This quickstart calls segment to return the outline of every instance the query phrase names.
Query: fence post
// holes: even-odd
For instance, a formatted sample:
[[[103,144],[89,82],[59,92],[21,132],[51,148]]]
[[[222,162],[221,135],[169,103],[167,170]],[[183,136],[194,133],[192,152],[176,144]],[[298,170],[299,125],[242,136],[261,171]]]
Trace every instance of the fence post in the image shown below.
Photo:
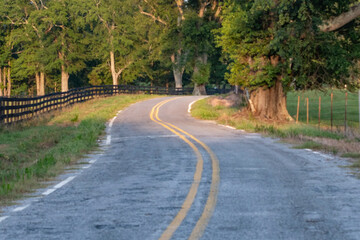
[[[333,129],[333,92],[331,92],[331,132]]]
[[[3,100],[4,99],[0,98],[0,124],[4,123],[5,117],[4,119],[5,115],[4,117],[5,111],[3,109]]]
[[[307,124],[309,124],[309,98],[306,98],[307,106]]]
[[[347,135],[347,107],[348,97],[348,93],[346,89],[345,98],[345,120],[344,124],[345,130],[345,135]]]
[[[299,115],[300,100],[300,96],[298,96],[297,112],[296,119],[296,123],[298,123]]]
[[[318,121],[318,126],[320,129],[321,115],[321,96],[319,96],[319,114],[318,118],[319,116]]]

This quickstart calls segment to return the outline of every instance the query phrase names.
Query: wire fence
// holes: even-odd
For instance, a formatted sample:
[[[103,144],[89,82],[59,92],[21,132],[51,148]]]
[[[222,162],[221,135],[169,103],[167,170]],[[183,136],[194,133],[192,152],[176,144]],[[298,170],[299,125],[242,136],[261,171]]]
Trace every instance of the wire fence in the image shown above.
[[[322,92],[318,91],[296,92],[290,92],[287,96],[287,105],[289,113],[296,121],[325,127],[329,127],[332,129],[344,130],[346,132],[350,129],[359,129],[359,94],[346,91],[334,90],[335,91]]]

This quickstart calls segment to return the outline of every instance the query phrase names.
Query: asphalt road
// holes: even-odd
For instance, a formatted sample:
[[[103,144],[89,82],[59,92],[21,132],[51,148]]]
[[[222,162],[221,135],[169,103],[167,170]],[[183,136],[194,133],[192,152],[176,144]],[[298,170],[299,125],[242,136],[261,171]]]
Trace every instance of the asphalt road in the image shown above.
[[[21,201],[18,205],[6,208],[0,216],[0,239],[198,239],[360,239],[360,181],[346,168],[339,167],[344,161],[330,156],[306,150],[293,149],[275,139],[267,138],[207,122],[193,119],[188,113],[188,105],[199,97],[186,97],[172,98],[168,97],[155,99],[135,104],[120,113],[109,125],[100,151],[88,156],[78,168],[70,170],[46,189],[41,189],[33,196]]]

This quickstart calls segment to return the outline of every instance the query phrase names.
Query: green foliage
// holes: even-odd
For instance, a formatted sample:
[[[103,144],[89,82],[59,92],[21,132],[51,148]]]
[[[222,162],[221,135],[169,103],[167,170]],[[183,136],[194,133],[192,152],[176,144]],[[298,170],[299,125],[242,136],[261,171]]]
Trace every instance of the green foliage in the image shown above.
[[[91,24],[91,28],[94,34],[92,43],[90,47],[93,51],[93,57],[99,60],[99,64],[94,68],[91,77],[98,76],[98,77],[102,76],[107,78],[111,77],[106,73],[110,72],[109,64],[110,60],[110,52],[113,52],[115,57],[115,68],[117,72],[122,68],[126,68],[124,73],[121,74],[122,79],[122,83],[133,81],[141,72],[142,59],[146,56],[144,46],[145,45],[143,39],[145,38],[143,30],[138,23],[138,17],[137,12],[129,0],[123,0],[120,5],[118,1],[112,0],[93,2],[89,7],[93,10],[93,11],[89,17],[89,21]]]
[[[164,84],[169,82],[171,71],[176,70],[191,76],[194,83],[212,83],[218,85],[225,83],[224,74],[229,82],[251,88],[262,86],[272,86],[277,79],[281,78],[286,89],[316,89],[328,86],[354,86],[359,72],[357,61],[360,56],[359,23],[358,19],[333,32],[320,32],[319,27],[325,20],[349,10],[350,5],[359,2],[354,0],[301,1],[273,0],[225,0],[222,4],[221,19],[217,14],[217,1],[210,1],[204,10],[200,0],[183,1],[182,15],[174,0],[101,0],[90,1],[86,0],[2,0],[0,4],[0,67],[11,67],[11,76],[13,80],[14,93],[32,92],[35,84],[35,74],[45,73],[48,91],[59,89],[61,68],[70,74],[70,86],[81,86],[89,84],[110,84],[112,77],[110,70],[110,52],[115,53],[115,71],[121,73],[120,83],[139,82],[146,84]],[[219,54],[221,47],[225,55]]]
[[[212,16],[211,10],[202,17],[200,17],[198,12],[200,7],[196,1],[189,1],[188,5],[192,7],[188,10],[184,21],[181,30],[184,40],[183,39],[184,46],[187,51],[187,59],[186,68],[187,72],[192,73],[191,79],[194,84],[205,84],[209,83],[211,77],[219,77],[214,70],[219,67],[222,80],[224,75],[224,68],[220,67],[224,65],[219,61],[220,55],[219,53],[220,49],[215,48],[214,36],[211,32],[219,27],[219,23]],[[216,79],[212,78],[212,82],[216,83]]]
[[[196,53],[201,54],[205,52],[210,54],[214,50],[213,37],[211,31],[219,25],[214,21],[209,21],[206,19],[199,17],[196,12],[190,12],[187,16],[182,26],[181,32],[184,36],[184,44],[187,50],[193,55]]]
[[[220,50],[214,47],[212,30],[219,27],[219,18],[214,18],[215,10],[211,5],[207,6],[204,17],[199,17],[200,6],[197,1],[183,1],[184,16],[180,17],[179,9],[173,0],[150,0],[146,1],[134,0],[97,0],[93,1],[83,0],[74,1],[70,0],[5,0],[0,2],[0,67],[11,67],[12,94],[34,94],[36,90],[35,77],[44,72],[46,81],[46,92],[60,91],[60,76],[62,71],[70,74],[69,87],[78,87],[86,85],[112,84],[112,76],[110,66],[110,52],[114,52],[115,60],[115,71],[120,74],[120,83],[126,83],[133,82],[147,84],[165,85],[172,80],[171,71],[178,70],[185,73],[189,79],[194,70],[197,58],[203,54],[207,54],[208,61],[202,64],[209,64],[211,81],[216,84],[224,83],[223,77],[225,70],[224,64],[219,61],[221,57]]]
[[[317,89],[326,86],[342,86],[346,84],[350,85],[355,83],[356,62],[359,57],[359,20],[354,21],[335,32],[321,32],[318,27],[327,19],[349,10],[352,0],[340,1],[336,0],[320,1],[284,1],[259,0],[245,1],[238,1],[226,0],[223,7],[223,24],[220,30],[216,31],[217,37],[217,44],[222,47],[224,52],[232,62],[229,66],[230,73],[226,75],[230,83],[242,85],[246,87],[271,86],[278,77],[282,77],[283,84],[286,88],[307,89]]]
[[[295,147],[295,148],[300,149],[309,149],[320,150],[324,147],[322,145],[316,142],[312,141],[308,141],[304,142],[304,143],[300,145]]]
[[[196,73],[194,70],[192,77],[192,81],[195,83],[200,85],[208,83],[210,76],[210,71],[211,65],[209,64],[205,64],[197,63],[197,66],[198,70]]]
[[[342,154],[341,157],[350,158],[360,159],[360,153],[349,152],[349,153]]]

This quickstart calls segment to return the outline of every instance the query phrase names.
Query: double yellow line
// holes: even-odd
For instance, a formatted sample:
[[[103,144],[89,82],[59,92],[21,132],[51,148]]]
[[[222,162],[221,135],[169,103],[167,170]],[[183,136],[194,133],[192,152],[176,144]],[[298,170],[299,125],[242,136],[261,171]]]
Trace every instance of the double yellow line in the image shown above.
[[[155,122],[177,135],[192,148],[197,158],[196,168],[192,184],[185,200],[180,210],[159,239],[164,240],[170,239],[182,222],[186,216],[195,199],[201,179],[204,161],[200,152],[196,145],[187,138],[189,138],[200,145],[210,156],[212,165],[212,180],[209,195],[202,214],[195,226],[188,240],[199,239],[202,235],[214,210],[216,204],[218,191],[219,179],[219,166],[217,157],[207,145],[187,132],[170,123],[161,120],[158,115],[160,107],[169,102],[177,98],[170,98],[172,99],[165,100],[155,105],[150,112],[150,119]]]

